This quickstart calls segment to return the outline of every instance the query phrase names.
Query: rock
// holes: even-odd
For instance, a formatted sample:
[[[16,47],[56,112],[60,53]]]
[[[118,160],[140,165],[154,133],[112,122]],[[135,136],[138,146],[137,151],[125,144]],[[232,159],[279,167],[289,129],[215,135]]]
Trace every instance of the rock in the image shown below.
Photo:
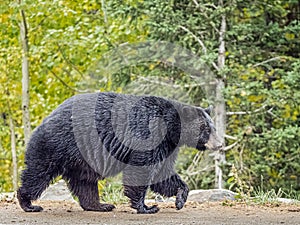
[[[8,202],[14,202],[16,199],[15,192],[8,192],[4,193],[0,193],[0,203],[1,201]]]
[[[168,203],[172,202],[170,203],[175,203],[176,198],[174,197],[164,197],[158,194],[155,197],[155,199],[145,199],[145,204],[160,203]]]
[[[233,192],[228,190],[222,189],[211,189],[209,190],[194,190],[190,191],[188,198],[189,201],[199,202],[201,203],[206,202],[210,202],[228,200],[235,200],[236,193]]]
[[[58,182],[51,185],[50,185],[42,195],[40,199],[43,200],[55,200],[62,201],[62,200],[75,202],[75,201],[70,192],[64,180],[59,180]]]
[[[280,198],[275,199],[280,203],[289,204],[300,204],[300,201],[295,199]]]

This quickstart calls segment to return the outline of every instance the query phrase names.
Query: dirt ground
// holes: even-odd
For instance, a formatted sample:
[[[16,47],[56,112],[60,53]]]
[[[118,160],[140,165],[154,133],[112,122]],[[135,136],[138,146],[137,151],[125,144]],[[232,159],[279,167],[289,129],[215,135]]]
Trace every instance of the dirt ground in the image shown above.
[[[118,224],[122,225],[131,224],[183,224],[210,224],[214,225],[237,224],[256,224],[300,224],[300,205],[271,205],[267,206],[249,205],[231,202],[207,203],[201,204],[192,202],[188,202],[182,210],[177,211],[171,203],[159,203],[160,211],[156,214],[149,215],[141,214],[137,214],[127,205],[118,205],[116,209],[112,212],[105,213],[99,212],[87,212],[82,210],[77,203],[58,201],[44,201],[36,202],[45,209],[43,212],[35,213],[26,213],[22,211],[16,202],[0,202],[0,224],[78,224]]]

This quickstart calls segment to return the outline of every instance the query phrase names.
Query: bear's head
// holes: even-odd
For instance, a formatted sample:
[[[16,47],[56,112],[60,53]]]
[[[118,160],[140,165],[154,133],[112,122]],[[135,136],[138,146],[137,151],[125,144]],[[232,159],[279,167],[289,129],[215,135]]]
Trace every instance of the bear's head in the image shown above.
[[[212,150],[220,150],[224,147],[222,142],[220,138],[218,136],[216,132],[216,129],[212,120],[210,116],[212,111],[212,107],[211,106],[207,108],[203,110],[204,109],[200,109],[197,111],[201,112],[204,119],[203,126],[201,123],[200,129],[200,133],[198,142],[196,148],[199,150],[203,150],[207,149]]]
[[[182,112],[181,110],[183,120],[182,127],[183,135],[185,140],[185,144],[191,147],[194,147],[199,150],[207,150],[205,149],[214,150],[220,150],[223,148],[223,144],[221,140],[216,133],[216,129],[212,120],[210,116],[212,111],[212,106],[205,109],[198,107],[184,106]]]

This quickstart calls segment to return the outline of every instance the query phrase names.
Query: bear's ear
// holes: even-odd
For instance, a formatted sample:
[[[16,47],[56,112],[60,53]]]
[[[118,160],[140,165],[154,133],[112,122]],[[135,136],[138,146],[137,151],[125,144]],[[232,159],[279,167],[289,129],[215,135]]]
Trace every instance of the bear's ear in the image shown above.
[[[209,107],[204,109],[207,114],[210,115],[211,115],[213,108],[213,106],[209,106]]]
[[[186,106],[185,105],[182,109],[183,116],[188,117],[189,117],[190,113],[191,114],[190,112],[190,110],[191,112],[190,107]]]

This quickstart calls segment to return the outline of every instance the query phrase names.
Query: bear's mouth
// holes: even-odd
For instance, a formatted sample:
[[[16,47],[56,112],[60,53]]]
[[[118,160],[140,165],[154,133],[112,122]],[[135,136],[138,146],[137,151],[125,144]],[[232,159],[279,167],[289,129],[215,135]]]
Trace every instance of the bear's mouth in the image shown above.
[[[209,142],[203,145],[205,146],[205,147],[210,150],[217,151],[221,151],[225,148],[224,147],[222,144],[214,145],[213,145]]]
[[[196,147],[197,150],[202,151],[206,150],[208,148],[204,145],[206,144],[200,143],[198,142],[197,146]]]

